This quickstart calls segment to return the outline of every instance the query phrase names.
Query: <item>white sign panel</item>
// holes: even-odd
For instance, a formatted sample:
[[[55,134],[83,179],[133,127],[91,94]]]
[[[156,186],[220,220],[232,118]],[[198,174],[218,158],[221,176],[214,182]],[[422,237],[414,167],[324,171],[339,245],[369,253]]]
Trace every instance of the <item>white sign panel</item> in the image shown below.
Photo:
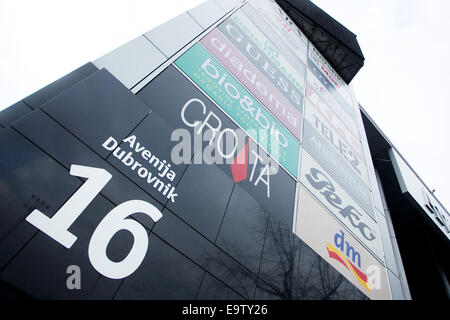
[[[296,227],[295,233],[325,260],[361,291],[371,299],[376,300],[392,300],[390,288],[386,270],[371,253],[367,250],[335,219],[301,186],[299,188]]]
[[[250,4],[258,13],[262,17],[266,20],[267,23],[271,25],[278,35],[286,41],[293,52],[306,64],[307,52],[307,39],[297,27],[276,3],[272,0],[251,0]]]
[[[338,220],[342,222],[353,235],[382,261],[384,256],[377,223],[359,206],[337,182],[315,161],[310,154],[303,149],[301,159],[301,173],[300,180],[324,205]]]

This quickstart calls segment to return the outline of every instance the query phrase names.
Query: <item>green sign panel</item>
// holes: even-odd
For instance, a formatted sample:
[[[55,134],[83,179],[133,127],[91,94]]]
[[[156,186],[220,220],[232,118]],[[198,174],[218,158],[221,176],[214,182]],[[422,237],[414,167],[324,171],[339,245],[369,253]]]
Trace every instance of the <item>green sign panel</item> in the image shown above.
[[[197,43],[174,63],[223,109],[223,111],[227,114],[256,141],[262,147],[289,172],[295,177],[298,178],[298,167],[300,144],[284,126],[242,86],[201,44]]]

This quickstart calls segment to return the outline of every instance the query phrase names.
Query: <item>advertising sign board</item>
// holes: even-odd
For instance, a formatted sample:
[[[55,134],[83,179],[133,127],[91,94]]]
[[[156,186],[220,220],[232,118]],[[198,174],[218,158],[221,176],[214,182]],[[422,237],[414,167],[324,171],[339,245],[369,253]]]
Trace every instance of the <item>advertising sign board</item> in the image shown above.
[[[296,234],[314,250],[360,290],[371,299],[376,300],[391,300],[390,289],[386,269],[337,221],[302,187],[299,187],[297,216],[296,225]]]
[[[344,161],[354,173],[368,185],[369,183],[366,164],[365,163],[365,158],[359,156],[357,152],[354,151],[338,133],[328,121],[307,99],[305,111],[305,121],[308,121],[324,139],[328,142],[331,147],[335,149]]]
[[[373,217],[375,218],[370,189],[353,171],[341,158],[339,154],[314,127],[309,121],[304,121],[303,145],[335,179],[341,183],[342,185],[353,197],[361,206],[365,210]]]
[[[310,45],[308,58],[318,69],[324,77],[328,80],[331,85],[331,93],[336,92],[347,104],[352,105],[352,96],[350,88],[348,86],[334,70],[329,64],[318,50],[313,46],[315,45]]]
[[[286,58],[282,52],[273,44],[257,26],[240,10],[228,19],[233,21],[241,30],[245,32],[260,49],[266,54],[291,82],[293,82],[297,89],[304,93],[304,80],[305,76],[303,72],[294,67]]]
[[[342,109],[353,119],[356,119],[356,112],[351,98],[349,95],[346,100],[341,94],[334,86],[333,79],[331,79],[320,70],[321,66],[318,66],[310,57],[308,60],[308,68],[316,77],[331,95]],[[309,55],[311,58],[311,50]]]
[[[307,82],[313,90],[309,92],[308,96],[310,96],[314,93],[320,97],[326,104],[345,124],[355,136],[356,137],[360,137],[358,127],[356,123],[355,115],[350,115],[342,109],[342,108],[328,91],[319,79],[315,76],[313,72],[308,69],[307,72]]]
[[[241,83],[245,85],[248,90],[270,111],[274,114],[287,129],[300,141],[302,119],[300,111],[294,108],[291,104],[275,87],[235,46],[216,28],[200,41]]]
[[[380,239],[378,226],[374,219],[367,214],[348,194],[339,184],[336,180],[331,177],[312,157],[308,152],[302,150],[301,157],[301,173],[300,180],[307,188],[339,221],[346,226],[349,231],[362,243],[382,261],[384,260],[382,245]]]
[[[296,178],[298,174],[298,167],[300,143],[273,116],[239,83],[232,76],[201,44],[196,44],[176,61],[176,65],[193,81],[222,108],[222,110],[242,128],[264,149],[289,172]]]
[[[228,19],[219,26],[220,31],[246,56],[248,60],[254,64],[258,68],[261,73],[265,75],[295,108],[302,112],[303,108],[304,95],[302,86],[300,90],[294,82],[289,79],[277,66],[273,59],[258,46],[254,42],[239,26],[234,23],[232,19]]]
[[[301,65],[303,69],[306,67],[307,49],[307,41],[305,36],[295,27],[291,25],[280,15],[281,9],[271,1],[266,1],[253,1],[246,5],[242,8],[243,12],[251,19],[253,23],[261,29],[267,36],[294,65]]]

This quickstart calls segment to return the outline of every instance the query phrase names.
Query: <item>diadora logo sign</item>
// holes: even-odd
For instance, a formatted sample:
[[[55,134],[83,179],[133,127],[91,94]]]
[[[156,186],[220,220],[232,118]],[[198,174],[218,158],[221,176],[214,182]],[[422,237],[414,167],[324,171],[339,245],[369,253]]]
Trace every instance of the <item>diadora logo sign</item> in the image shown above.
[[[365,274],[361,269],[362,261],[361,254],[346,240],[345,233],[341,230],[340,232],[336,233],[333,240],[333,244],[328,243],[327,248],[328,254],[330,258],[335,260],[345,267],[348,271],[352,273],[359,283],[369,292],[374,289],[380,289],[380,282],[379,269],[375,266],[370,266]],[[369,279],[368,272],[370,276]]]

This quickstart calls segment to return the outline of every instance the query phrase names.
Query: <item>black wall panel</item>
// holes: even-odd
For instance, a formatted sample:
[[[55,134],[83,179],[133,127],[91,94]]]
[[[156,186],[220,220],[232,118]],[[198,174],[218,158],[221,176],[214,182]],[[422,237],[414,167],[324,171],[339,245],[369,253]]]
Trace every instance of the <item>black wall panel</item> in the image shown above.
[[[6,127],[10,125],[14,122],[22,117],[32,111],[32,109],[25,104],[25,103],[21,101],[0,112],[0,124],[2,127]]]
[[[23,100],[28,106],[34,109],[40,106],[76,84],[89,76],[99,70],[92,63],[88,63],[52,83],[29,96]]]
[[[48,114],[103,157],[106,157],[110,152],[101,146],[110,136],[120,140],[126,138],[129,133],[143,120],[150,110],[124,86],[107,71],[103,69],[93,74],[78,84],[44,105],[42,109]]]
[[[50,216],[54,214],[79,187],[83,182],[79,179],[71,177],[66,169],[51,158],[18,133],[11,128],[6,128],[0,135],[0,145],[9,147],[0,149],[0,183],[1,187],[0,198],[1,205],[0,224],[0,268],[1,271],[10,261],[33,237],[37,233],[37,229],[24,220],[34,209],[41,210]]]

